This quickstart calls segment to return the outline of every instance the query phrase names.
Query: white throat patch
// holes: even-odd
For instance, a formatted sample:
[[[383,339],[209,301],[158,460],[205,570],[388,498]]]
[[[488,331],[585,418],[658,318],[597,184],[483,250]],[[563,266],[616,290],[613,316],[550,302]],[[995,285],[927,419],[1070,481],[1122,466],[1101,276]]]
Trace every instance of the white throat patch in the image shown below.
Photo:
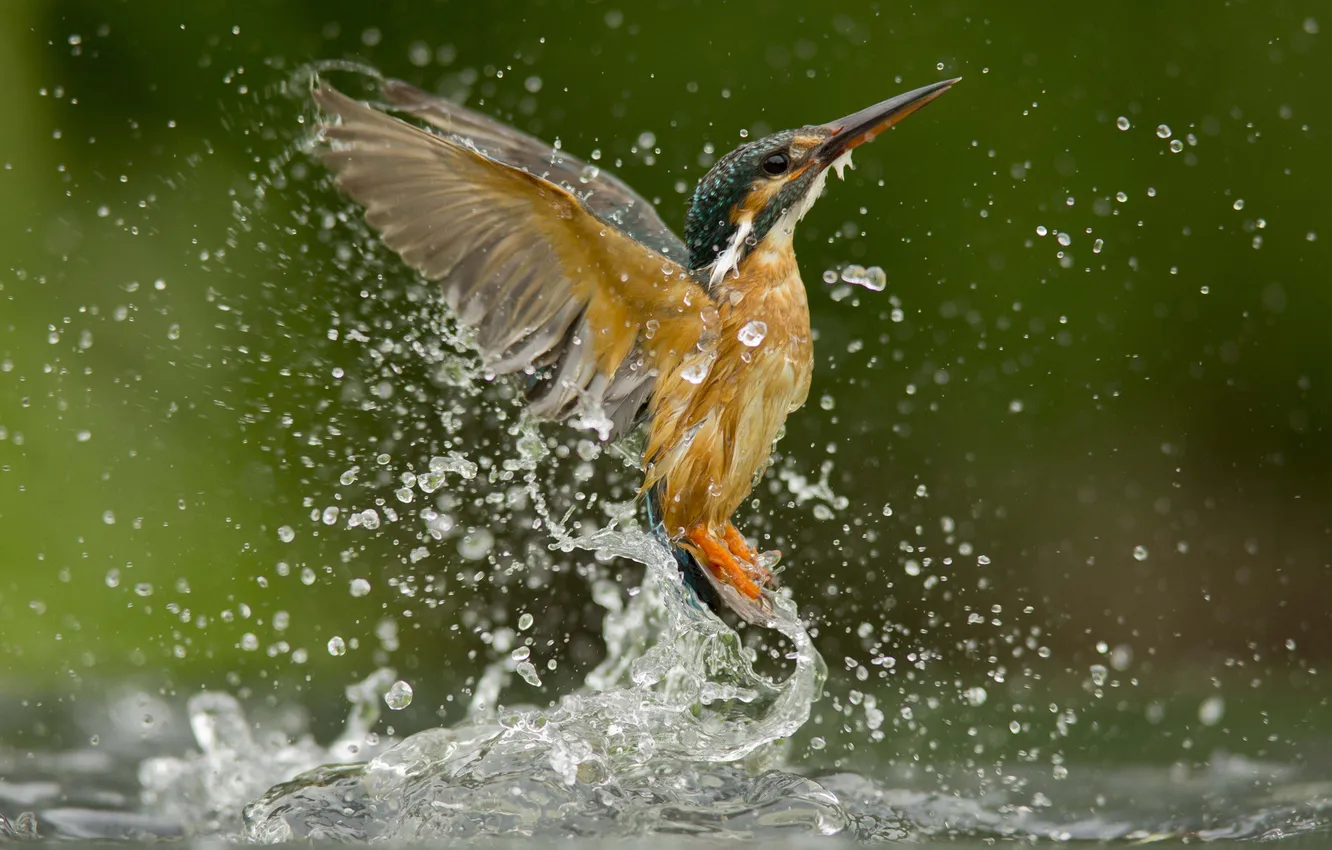
[[[799,201],[782,216],[774,229],[780,228],[783,236],[789,238],[793,233],[795,225],[811,210],[823,193],[829,172],[835,170],[839,179],[843,181],[845,168],[852,167],[852,150],[847,150],[817,175],[809,188]]]
[[[732,271],[738,272],[738,266],[745,247],[745,243],[752,232],[753,226],[753,215],[747,215],[738,222],[737,229],[725,249],[718,256],[713,265],[710,280],[710,286],[716,286]]]

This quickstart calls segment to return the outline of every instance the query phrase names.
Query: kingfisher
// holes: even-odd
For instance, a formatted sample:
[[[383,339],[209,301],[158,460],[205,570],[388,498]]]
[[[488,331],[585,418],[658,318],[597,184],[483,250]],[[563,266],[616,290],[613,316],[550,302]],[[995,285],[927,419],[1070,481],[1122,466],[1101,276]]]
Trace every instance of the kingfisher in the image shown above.
[[[731,521],[764,470],[785,421],[807,398],[814,363],[808,300],[794,253],[793,230],[820,197],[830,171],[842,176],[853,151],[947,91],[957,78],[926,85],[828,123],[802,126],[743,143],[720,159],[697,184],[686,214],[683,241],[667,226],[652,204],[615,176],[501,122],[398,80],[381,80],[382,102],[370,106],[315,80],[318,154],[343,192],[364,208],[365,218],[386,245],[428,281],[436,281],[460,324],[469,328],[486,370],[493,375],[518,374],[533,415],[597,428],[603,441],[641,433],[642,499],[652,531],[670,548],[688,586],[716,613],[728,607],[749,623],[771,625],[774,551],[760,554]]]

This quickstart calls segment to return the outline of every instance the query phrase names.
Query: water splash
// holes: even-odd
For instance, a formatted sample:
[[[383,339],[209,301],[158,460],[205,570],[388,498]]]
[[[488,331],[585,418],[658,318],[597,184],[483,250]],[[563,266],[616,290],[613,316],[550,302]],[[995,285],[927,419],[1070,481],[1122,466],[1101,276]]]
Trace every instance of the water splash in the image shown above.
[[[585,686],[546,709],[489,710],[502,683],[503,661],[487,670],[468,720],[454,727],[429,730],[409,737],[361,766],[317,769],[270,791],[245,810],[245,839],[264,843],[315,838],[395,840],[490,835],[573,835],[587,832],[592,822],[612,824],[611,833],[632,834],[715,819],[718,824],[749,808],[746,795],[756,770],[780,760],[782,740],[804,725],[827,671],[788,598],[775,598],[773,624],[792,644],[790,676],[777,683],[757,673],[737,634],[701,606],[681,581],[673,558],[658,542],[638,531],[604,530],[583,538],[558,537],[558,548],[633,559],[647,566],[644,584],[625,606],[611,586],[599,586],[593,595],[606,609],[607,658],[588,675]],[[785,774],[782,780],[765,779],[785,808],[794,788],[830,812],[801,815],[818,832],[839,832],[847,822],[830,814],[835,801],[807,780]]]
[[[365,680],[345,689],[353,708],[338,740],[324,748],[307,735],[293,742],[277,731],[256,738],[237,698],[225,693],[210,692],[194,695],[187,704],[190,726],[199,751],[182,757],[170,756],[146,759],[138,769],[142,803],[149,812],[178,821],[189,835],[235,835],[241,828],[240,814],[244,806],[275,784],[326,763],[364,760],[393,742],[383,741],[371,730],[379,719],[383,696],[397,677],[393,669],[380,669]]]

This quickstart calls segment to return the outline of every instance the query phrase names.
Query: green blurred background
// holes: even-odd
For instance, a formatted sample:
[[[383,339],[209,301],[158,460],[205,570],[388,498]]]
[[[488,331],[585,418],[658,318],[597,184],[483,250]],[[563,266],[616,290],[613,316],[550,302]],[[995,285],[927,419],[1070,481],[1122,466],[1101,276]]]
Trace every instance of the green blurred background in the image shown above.
[[[616,171],[679,226],[695,180],[741,137],[829,119],[943,76],[965,78],[949,95],[869,148],[803,224],[796,240],[818,335],[818,366],[809,405],[791,418],[774,471],[748,521],[787,551],[786,581],[816,623],[834,694],[872,686],[910,698],[988,684],[993,724],[1026,707],[1103,697],[1091,665],[1103,664],[1124,698],[1227,693],[1309,718],[1326,707],[1332,585],[1332,344],[1328,335],[1332,92],[1327,7],[1314,1],[1147,4],[825,2],[203,3],[7,2],[0,6],[0,246],[0,692],[60,695],[123,678],[185,692],[203,683],[332,693],[385,660],[412,674],[425,721],[490,658],[488,632],[531,610],[548,687],[519,698],[548,700],[596,661],[600,610],[588,602],[588,564],[552,553],[495,470],[511,448],[514,409],[500,388],[450,397],[449,382],[329,331],[359,321],[400,342],[412,275],[372,243],[302,148],[311,112],[300,69],[317,60],[351,60],[465,101]],[[401,470],[451,446],[484,465],[447,500],[458,525],[417,560],[418,525],[388,525],[373,534],[319,521],[327,504],[389,505]],[[609,455],[582,469],[576,432],[546,426],[555,447],[545,479],[561,510],[601,487],[626,500],[626,480]],[[917,680],[855,680],[874,654],[931,657]],[[883,294],[823,283],[823,272],[852,263],[883,266],[890,284]],[[384,368],[402,376],[393,399],[372,386]],[[342,657],[325,649],[335,634],[352,644]],[[372,582],[367,597],[348,592],[354,576]],[[463,421],[436,435],[442,410]],[[337,480],[353,465],[362,469],[353,488]]]

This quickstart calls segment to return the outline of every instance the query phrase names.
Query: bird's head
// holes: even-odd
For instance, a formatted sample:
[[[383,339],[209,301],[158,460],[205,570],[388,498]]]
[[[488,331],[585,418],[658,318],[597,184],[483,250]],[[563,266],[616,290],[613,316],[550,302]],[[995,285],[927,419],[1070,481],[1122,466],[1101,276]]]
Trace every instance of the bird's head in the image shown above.
[[[695,189],[687,219],[686,234],[690,269],[715,285],[736,269],[749,251],[769,238],[789,241],[796,223],[806,214],[821,194],[829,169],[836,169],[839,175],[850,162],[850,152],[939,96],[958,80],[950,79],[913,90],[832,122],[784,131],[744,144],[719,160]]]

